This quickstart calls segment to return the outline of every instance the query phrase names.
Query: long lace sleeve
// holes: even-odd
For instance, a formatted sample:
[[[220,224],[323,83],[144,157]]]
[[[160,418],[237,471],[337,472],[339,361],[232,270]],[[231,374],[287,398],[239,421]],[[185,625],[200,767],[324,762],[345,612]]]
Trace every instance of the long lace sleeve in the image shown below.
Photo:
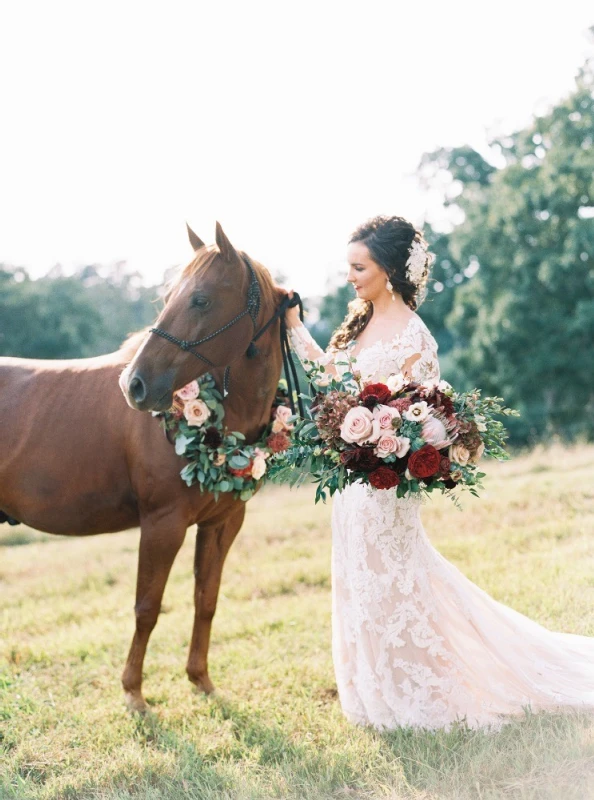
[[[437,354],[438,344],[423,322],[419,324],[411,326],[410,335],[404,336],[400,344],[401,373],[419,383],[440,382],[440,370]]]
[[[290,328],[288,332],[291,345],[301,362],[308,361],[312,361],[325,367],[327,372],[336,375],[336,368],[332,365],[334,354],[330,349],[328,352],[323,351],[306,328],[302,323],[294,327]],[[305,363],[304,368],[308,369]]]

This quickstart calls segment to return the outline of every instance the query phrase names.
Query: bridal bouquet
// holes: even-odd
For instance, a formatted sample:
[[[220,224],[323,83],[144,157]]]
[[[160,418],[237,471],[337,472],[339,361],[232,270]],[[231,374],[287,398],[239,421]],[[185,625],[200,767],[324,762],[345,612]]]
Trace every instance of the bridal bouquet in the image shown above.
[[[295,424],[290,447],[273,458],[268,474],[272,480],[297,485],[312,477],[317,484],[316,502],[354,482],[361,482],[380,490],[394,489],[398,497],[425,494],[438,490],[448,495],[457,503],[453,490],[466,487],[475,497],[485,474],[478,470],[478,462],[484,454],[503,461],[509,456],[503,447],[507,434],[497,415],[518,416],[518,412],[505,407],[500,397],[481,397],[480,390],[458,393],[445,380],[435,384],[421,384],[406,380],[401,374],[389,376],[384,382],[364,383],[355,372],[345,371],[339,380],[324,374],[326,368],[308,361],[308,379],[315,394],[306,418]]]

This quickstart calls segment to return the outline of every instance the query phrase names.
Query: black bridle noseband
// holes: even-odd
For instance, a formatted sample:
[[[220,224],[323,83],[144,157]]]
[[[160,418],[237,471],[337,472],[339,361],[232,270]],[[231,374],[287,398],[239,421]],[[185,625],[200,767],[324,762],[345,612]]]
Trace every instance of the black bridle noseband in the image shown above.
[[[194,348],[211,340],[229,329],[245,316],[249,315],[253,323],[254,334],[246,352],[247,358],[253,358],[259,353],[255,343],[272,324],[275,320],[280,318],[281,324],[281,349],[290,402],[292,411],[296,412],[293,394],[293,383],[296,389],[299,412],[304,417],[304,411],[299,389],[297,371],[292,357],[284,315],[286,310],[291,307],[299,306],[301,320],[303,320],[303,305],[300,297],[295,291],[292,298],[285,296],[271,318],[257,332],[257,323],[261,302],[261,290],[255,270],[248,256],[242,253],[242,257],[250,274],[250,282],[248,287],[246,308],[229,322],[214,332],[198,340],[192,341],[181,340],[164,330],[154,327],[149,332],[158,335],[212,367],[217,366],[205,356],[195,351]],[[227,396],[229,389],[230,366],[226,366],[223,381],[223,395]]]

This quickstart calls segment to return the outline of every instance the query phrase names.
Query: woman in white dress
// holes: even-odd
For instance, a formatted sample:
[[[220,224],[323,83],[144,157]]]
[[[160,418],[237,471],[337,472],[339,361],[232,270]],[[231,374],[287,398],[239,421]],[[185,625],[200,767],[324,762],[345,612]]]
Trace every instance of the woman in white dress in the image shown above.
[[[456,720],[473,728],[496,730],[511,717],[524,715],[527,706],[533,711],[567,708],[594,709],[594,638],[551,631],[489,596],[443,557],[430,543],[421,523],[419,498],[398,499],[394,490],[378,490],[356,483],[334,496],[332,515],[332,651],[340,703],[350,721],[386,730],[402,726],[449,729]],[[327,354],[319,348],[292,308],[286,315],[292,343],[299,358],[320,361],[331,371],[341,369],[333,361],[344,361],[344,347],[348,347],[364,380],[380,380],[398,372],[419,382],[440,380],[436,341],[415,311],[423,296],[432,260],[422,236],[411,223],[400,217],[377,217],[357,228],[348,245],[349,279],[357,294],[341,327],[334,334]]]

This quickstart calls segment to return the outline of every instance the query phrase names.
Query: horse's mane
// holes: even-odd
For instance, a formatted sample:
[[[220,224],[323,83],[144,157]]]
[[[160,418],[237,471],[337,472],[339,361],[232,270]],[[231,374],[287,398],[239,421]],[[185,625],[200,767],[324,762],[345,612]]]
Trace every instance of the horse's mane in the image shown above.
[[[165,305],[179,285],[187,278],[192,277],[200,271],[205,271],[211,266],[215,258],[220,253],[216,244],[200,248],[196,253],[196,257],[166,284],[163,299]],[[271,309],[276,306],[279,288],[266,268],[260,263],[250,258],[251,263],[256,273],[261,288],[261,307]],[[120,346],[120,352],[130,359],[135,355],[145,338],[149,330],[149,326],[141,330],[131,333]],[[247,284],[249,277],[246,270],[244,284],[241,290],[247,290]],[[240,256],[246,255],[243,251],[239,251]]]
[[[122,343],[119,348],[119,352],[129,360],[131,360],[138,350],[146,337],[150,327],[147,327],[138,331],[130,333],[126,339]]]

